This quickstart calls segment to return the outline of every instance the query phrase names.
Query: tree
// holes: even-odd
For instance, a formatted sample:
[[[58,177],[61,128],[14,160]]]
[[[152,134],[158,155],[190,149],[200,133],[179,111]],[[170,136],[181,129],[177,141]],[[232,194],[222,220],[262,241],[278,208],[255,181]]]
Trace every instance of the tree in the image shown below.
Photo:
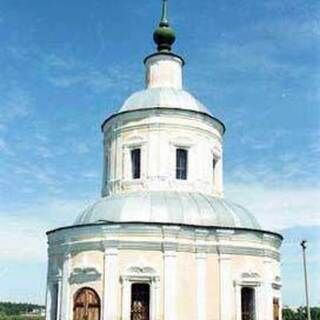
[[[306,307],[300,307],[296,310],[298,311],[295,311],[289,308],[283,308],[282,312],[283,320],[306,320]],[[318,307],[314,307],[312,308],[311,309],[311,319],[314,320],[320,320],[320,308]]]
[[[292,310],[288,308],[284,308],[282,311],[282,314],[283,320],[295,320],[295,312]]]
[[[314,307],[316,308],[311,308],[311,319],[314,320],[320,320],[320,308],[318,307]]]

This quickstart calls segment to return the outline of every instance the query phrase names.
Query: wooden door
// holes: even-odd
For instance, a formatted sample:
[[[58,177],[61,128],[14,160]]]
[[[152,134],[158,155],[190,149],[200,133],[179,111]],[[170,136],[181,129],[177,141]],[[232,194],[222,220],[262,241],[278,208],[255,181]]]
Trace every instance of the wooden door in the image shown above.
[[[131,312],[131,320],[150,320],[149,316],[150,310],[150,288],[149,284],[143,283],[136,283],[132,285]]]
[[[73,320],[99,320],[100,318],[100,300],[96,292],[93,290],[89,288],[84,288],[80,290],[79,290],[76,295],[74,301],[74,306],[73,310],[74,314]]]

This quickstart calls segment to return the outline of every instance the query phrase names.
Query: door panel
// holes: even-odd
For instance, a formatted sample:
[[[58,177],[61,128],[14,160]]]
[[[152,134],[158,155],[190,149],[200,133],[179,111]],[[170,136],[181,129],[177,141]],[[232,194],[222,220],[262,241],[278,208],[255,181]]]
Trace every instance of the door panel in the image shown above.
[[[82,288],[76,295],[74,301],[74,309],[73,307],[74,314],[73,319],[76,320],[99,320],[100,318],[100,300],[96,292],[93,290],[89,288]]]

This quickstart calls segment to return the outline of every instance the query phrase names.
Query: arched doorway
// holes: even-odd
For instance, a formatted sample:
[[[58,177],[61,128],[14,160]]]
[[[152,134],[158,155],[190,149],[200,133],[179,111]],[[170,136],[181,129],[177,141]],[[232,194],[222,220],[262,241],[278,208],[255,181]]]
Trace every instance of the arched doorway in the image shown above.
[[[73,315],[74,313],[73,320],[100,320],[100,310],[101,308],[100,303],[100,299],[97,293],[93,289],[87,288],[81,288],[75,295],[74,300]]]
[[[150,311],[150,285],[147,283],[134,283],[132,284],[131,293],[131,320],[148,320],[151,318],[149,317]]]
[[[241,309],[242,315],[241,319],[244,320],[255,320],[256,316],[255,307],[255,292],[254,288],[247,287],[243,287],[241,290]]]

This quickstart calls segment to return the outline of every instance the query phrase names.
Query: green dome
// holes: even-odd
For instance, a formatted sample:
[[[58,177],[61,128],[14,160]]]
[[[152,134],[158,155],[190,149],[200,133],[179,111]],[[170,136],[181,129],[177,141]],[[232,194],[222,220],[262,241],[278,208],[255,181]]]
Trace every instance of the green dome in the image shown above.
[[[158,28],[154,31],[153,38],[155,42],[158,46],[158,51],[169,51],[171,50],[171,46],[175,41],[176,38],[174,30],[168,25],[166,26],[160,24]]]
[[[157,49],[159,52],[164,51],[171,51],[171,46],[175,41],[176,38],[174,30],[170,27],[167,16],[167,0],[162,0],[162,10],[161,17],[159,25],[154,32],[153,35],[154,42],[157,44]]]

